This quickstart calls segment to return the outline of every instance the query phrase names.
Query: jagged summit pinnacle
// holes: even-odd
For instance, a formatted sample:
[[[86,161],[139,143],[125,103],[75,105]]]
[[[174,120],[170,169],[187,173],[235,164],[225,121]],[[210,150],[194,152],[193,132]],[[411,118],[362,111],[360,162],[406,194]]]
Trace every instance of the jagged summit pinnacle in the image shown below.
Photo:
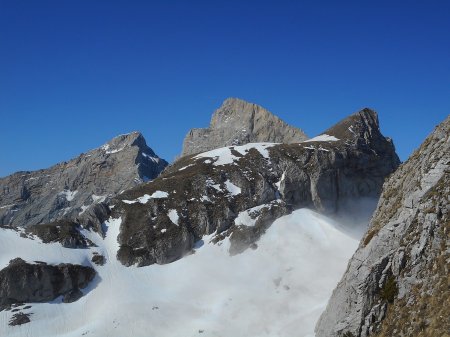
[[[340,139],[352,140],[356,142],[377,143],[384,144],[386,140],[391,141],[388,137],[384,137],[381,133],[379,124],[378,115],[373,109],[365,108],[352,114],[346,118],[325,131],[324,134],[330,135]]]
[[[99,148],[104,150],[108,153],[115,153],[112,151],[118,152],[126,148],[130,147],[135,146],[146,153],[155,156],[155,154],[152,149],[148,147],[145,139],[141,132],[138,131],[134,131],[129,133],[119,135],[113,138]]]
[[[131,142],[139,138],[143,138],[143,136],[141,132],[137,131],[133,131],[128,133],[118,135],[111,139],[111,141],[127,141]]]
[[[273,114],[259,105],[242,100],[238,98],[228,98],[222,104],[213,114],[209,128],[199,129],[191,129],[185,138],[183,145],[182,156],[207,151],[216,148],[233,145],[241,145],[253,142],[264,142],[291,143],[300,142],[308,138],[303,131],[295,127],[289,125]]]

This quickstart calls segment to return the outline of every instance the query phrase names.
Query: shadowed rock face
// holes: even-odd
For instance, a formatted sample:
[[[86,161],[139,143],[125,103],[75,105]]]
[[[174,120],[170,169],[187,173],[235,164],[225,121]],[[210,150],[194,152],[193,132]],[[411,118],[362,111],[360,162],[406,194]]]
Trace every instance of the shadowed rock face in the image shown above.
[[[53,300],[59,296],[64,295],[64,301],[69,302],[79,298],[80,289],[85,288],[93,279],[96,273],[93,268],[79,265],[66,264],[62,264],[54,266],[43,263],[33,264],[27,263],[19,258],[10,261],[10,265],[0,271],[0,306],[8,305],[18,303],[45,302]]]
[[[136,264],[142,266],[157,263],[168,263],[181,257],[192,249],[193,245],[205,235],[214,234],[216,242],[230,235],[232,254],[239,253],[254,244],[275,219],[297,208],[310,207],[325,213],[335,214],[350,200],[366,197],[378,198],[385,178],[398,167],[399,161],[391,141],[380,134],[376,112],[366,109],[351,116],[327,131],[327,135],[306,142],[293,144],[249,144],[245,146],[233,146],[215,150],[195,156],[185,156],[165,170],[163,174],[153,181],[125,192],[113,200],[114,207],[111,217],[122,219],[118,240],[121,246],[118,253],[119,260],[126,265]],[[240,218],[249,216],[255,223],[251,229],[240,224]]]
[[[226,146],[239,145],[256,142],[294,143],[306,140],[307,136],[299,129],[289,125],[260,106],[235,98],[229,98],[223,102],[222,106],[214,112],[209,128],[203,128],[191,129],[184,139],[182,156],[203,152],[213,149]]]
[[[382,194],[369,228],[358,249],[350,261],[346,272],[334,291],[326,309],[317,323],[316,330],[316,337],[328,337],[353,336],[357,337],[378,336],[445,336],[450,330],[450,293],[448,287],[448,270],[450,234],[450,117],[446,118],[424,142],[421,146],[384,184]]]
[[[98,229],[101,221],[107,217],[109,210],[104,203],[121,191],[130,188],[150,179],[154,179],[165,167],[168,163],[161,159],[147,146],[143,137],[139,132],[129,134],[116,137],[101,147],[82,154],[78,157],[67,162],[61,163],[47,169],[30,172],[19,172],[7,177],[0,179],[0,225],[14,227],[25,227],[36,224],[49,223],[62,219],[70,219],[87,227],[92,226]]]

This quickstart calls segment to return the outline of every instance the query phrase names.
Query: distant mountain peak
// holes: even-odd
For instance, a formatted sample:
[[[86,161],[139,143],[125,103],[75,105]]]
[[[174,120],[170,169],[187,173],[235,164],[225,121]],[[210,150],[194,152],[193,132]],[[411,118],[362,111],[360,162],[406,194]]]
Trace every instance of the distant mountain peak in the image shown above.
[[[261,106],[238,98],[228,98],[222,104],[213,114],[208,128],[200,129],[191,129],[185,138],[183,145],[182,156],[198,153],[225,146],[240,145],[256,142],[294,143],[308,139],[303,131],[286,123]]]
[[[154,157],[156,157],[156,155],[152,149],[148,146],[144,137],[141,132],[136,131],[132,131],[134,132],[119,135],[115,137],[103,145],[99,148],[105,152],[106,154],[110,154],[119,152],[123,150],[134,146],[136,147],[145,153]],[[98,149],[95,149],[91,151],[97,151]]]
[[[0,210],[0,225],[16,227],[57,221],[63,218],[78,219],[83,223],[89,223],[89,207],[103,202],[123,191],[139,184],[155,178],[168,165],[164,159],[159,158],[151,148],[147,146],[145,139],[141,133],[137,131],[115,137],[100,147],[92,150],[66,162],[62,162],[43,170],[28,172],[20,172],[0,179]],[[85,222],[82,218],[88,218]]]

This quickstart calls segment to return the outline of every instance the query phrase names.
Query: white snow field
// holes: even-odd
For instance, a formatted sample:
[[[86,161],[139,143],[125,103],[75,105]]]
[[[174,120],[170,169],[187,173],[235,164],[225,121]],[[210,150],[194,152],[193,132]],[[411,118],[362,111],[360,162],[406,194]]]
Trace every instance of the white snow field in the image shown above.
[[[120,218],[107,222],[108,230],[105,240],[93,233],[86,234],[97,244],[97,248],[75,250],[63,248],[58,244],[43,244],[38,241],[21,238],[18,233],[0,228],[0,268],[4,268],[12,258],[19,257],[31,262],[37,260],[53,263],[68,262],[89,265],[93,250],[103,254],[108,262],[103,266],[94,266],[98,275],[83,297],[75,303],[65,304],[58,299],[51,303],[31,304],[32,308],[23,312],[32,312],[30,323],[14,327],[7,326],[13,313],[6,311],[0,312],[0,336],[17,337],[73,337],[77,336],[120,337],[171,337],[210,336],[231,337],[292,336],[299,337],[314,336],[314,326],[334,288],[344,272],[349,259],[357,247],[359,241],[337,229],[338,225],[331,220],[310,210],[300,209],[275,221],[258,243],[258,248],[232,257],[228,253],[229,243],[226,239],[220,246],[209,243],[210,237],[206,237],[196,245],[195,253],[171,264],[142,267],[125,267],[116,260],[118,245],[116,238],[119,232]]]

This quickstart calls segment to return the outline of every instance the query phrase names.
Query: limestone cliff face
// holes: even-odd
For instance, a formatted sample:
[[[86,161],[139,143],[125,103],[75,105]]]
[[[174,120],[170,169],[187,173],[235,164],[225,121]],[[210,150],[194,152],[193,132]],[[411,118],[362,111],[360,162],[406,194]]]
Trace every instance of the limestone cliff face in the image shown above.
[[[350,261],[346,273],[334,291],[326,309],[316,326],[316,337],[353,336],[357,337],[376,336],[446,336],[450,330],[450,294],[449,290],[450,228],[450,116],[434,130],[421,146],[384,184],[382,194],[369,228],[358,249]]]
[[[78,157],[67,162],[60,163],[50,168],[31,172],[19,172],[7,177],[0,179],[0,225],[11,227],[26,227],[37,224],[53,222],[62,219],[76,219],[79,223],[87,225],[99,225],[98,218],[104,217],[109,211],[104,202],[124,190],[156,177],[168,163],[159,158],[146,144],[142,134],[135,132],[129,134],[116,137],[101,147],[83,154]]]
[[[350,201],[366,197],[378,198],[385,178],[398,167],[399,161],[391,141],[380,133],[377,114],[368,108],[354,114],[319,136],[301,143],[289,144],[258,143],[220,148],[194,156],[183,157],[167,169],[155,180],[125,192],[111,201],[114,206],[111,217],[122,219],[118,240],[121,246],[117,257],[126,265],[148,265],[154,263],[168,263],[181,257],[192,249],[193,245],[205,235],[215,234],[214,240],[218,242],[229,235],[231,243],[230,253],[235,254],[255,245],[258,239],[276,218],[301,207],[311,207],[325,213],[336,213]],[[239,217],[250,216],[256,222],[253,227],[240,226]]]
[[[240,145],[257,142],[293,143],[302,141],[307,139],[306,135],[300,129],[290,126],[259,105],[254,104],[235,98],[229,98],[223,102],[222,106],[214,112],[209,128],[199,129],[193,129],[186,135],[183,146],[182,156],[203,152],[213,149],[227,146]]]

